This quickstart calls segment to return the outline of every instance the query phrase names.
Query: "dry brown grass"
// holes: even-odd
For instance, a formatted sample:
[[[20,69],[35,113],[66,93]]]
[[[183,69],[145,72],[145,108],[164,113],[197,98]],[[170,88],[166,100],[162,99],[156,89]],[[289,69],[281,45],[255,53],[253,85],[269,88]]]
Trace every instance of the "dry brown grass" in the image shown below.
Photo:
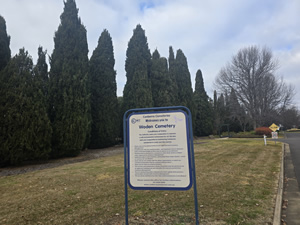
[[[0,224],[124,224],[124,195],[123,154],[114,156],[29,173],[20,175],[5,177],[0,177]],[[281,144],[271,144],[264,146],[262,141],[241,139],[235,140],[206,140],[205,144],[195,144],[195,154],[199,210],[200,224],[271,224],[273,214],[274,198],[280,166]],[[129,189],[129,212],[130,224],[195,224],[194,212],[193,190],[185,191],[136,191]]]

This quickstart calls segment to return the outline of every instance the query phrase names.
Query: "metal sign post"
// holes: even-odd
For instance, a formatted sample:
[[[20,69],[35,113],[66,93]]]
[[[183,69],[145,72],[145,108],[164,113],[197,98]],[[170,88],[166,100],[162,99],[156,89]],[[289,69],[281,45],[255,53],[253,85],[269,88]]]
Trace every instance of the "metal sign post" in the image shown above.
[[[139,109],[133,109],[129,110],[124,114],[123,121],[124,147],[124,166],[125,200],[125,216],[126,224],[128,224],[128,186],[135,190],[187,190],[194,186],[194,197],[196,224],[199,224],[196,180],[195,169],[191,112],[187,107],[180,106],[174,107],[147,108]]]

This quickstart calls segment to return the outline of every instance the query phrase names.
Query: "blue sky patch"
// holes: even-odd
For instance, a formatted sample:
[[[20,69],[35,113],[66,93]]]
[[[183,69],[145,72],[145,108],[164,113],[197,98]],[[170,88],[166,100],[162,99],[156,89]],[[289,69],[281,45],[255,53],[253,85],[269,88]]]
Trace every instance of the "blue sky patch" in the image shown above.
[[[145,10],[150,8],[154,8],[155,6],[154,2],[150,1],[143,1],[139,3],[139,7],[140,11],[144,12]]]

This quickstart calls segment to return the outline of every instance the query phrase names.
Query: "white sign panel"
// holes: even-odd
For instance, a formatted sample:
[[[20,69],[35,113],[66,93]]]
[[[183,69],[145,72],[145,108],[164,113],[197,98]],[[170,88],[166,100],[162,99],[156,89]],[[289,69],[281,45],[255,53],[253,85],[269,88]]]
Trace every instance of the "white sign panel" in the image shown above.
[[[278,139],[278,133],[276,132],[272,132],[272,139]]]
[[[128,119],[128,138],[129,146],[128,150],[129,156],[129,186],[134,189],[151,190],[151,189],[158,190],[170,189],[181,190],[187,190],[192,186],[191,177],[190,155],[187,120],[187,114],[183,111],[180,110],[176,111],[169,111],[149,113],[135,113],[130,115]]]

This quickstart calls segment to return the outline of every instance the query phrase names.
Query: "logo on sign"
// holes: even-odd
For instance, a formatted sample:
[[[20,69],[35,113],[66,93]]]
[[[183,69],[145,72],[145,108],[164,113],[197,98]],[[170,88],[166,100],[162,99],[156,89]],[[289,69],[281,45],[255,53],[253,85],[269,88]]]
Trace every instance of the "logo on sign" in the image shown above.
[[[141,119],[138,119],[132,118],[131,121],[132,124],[134,124],[141,121],[139,120]]]

